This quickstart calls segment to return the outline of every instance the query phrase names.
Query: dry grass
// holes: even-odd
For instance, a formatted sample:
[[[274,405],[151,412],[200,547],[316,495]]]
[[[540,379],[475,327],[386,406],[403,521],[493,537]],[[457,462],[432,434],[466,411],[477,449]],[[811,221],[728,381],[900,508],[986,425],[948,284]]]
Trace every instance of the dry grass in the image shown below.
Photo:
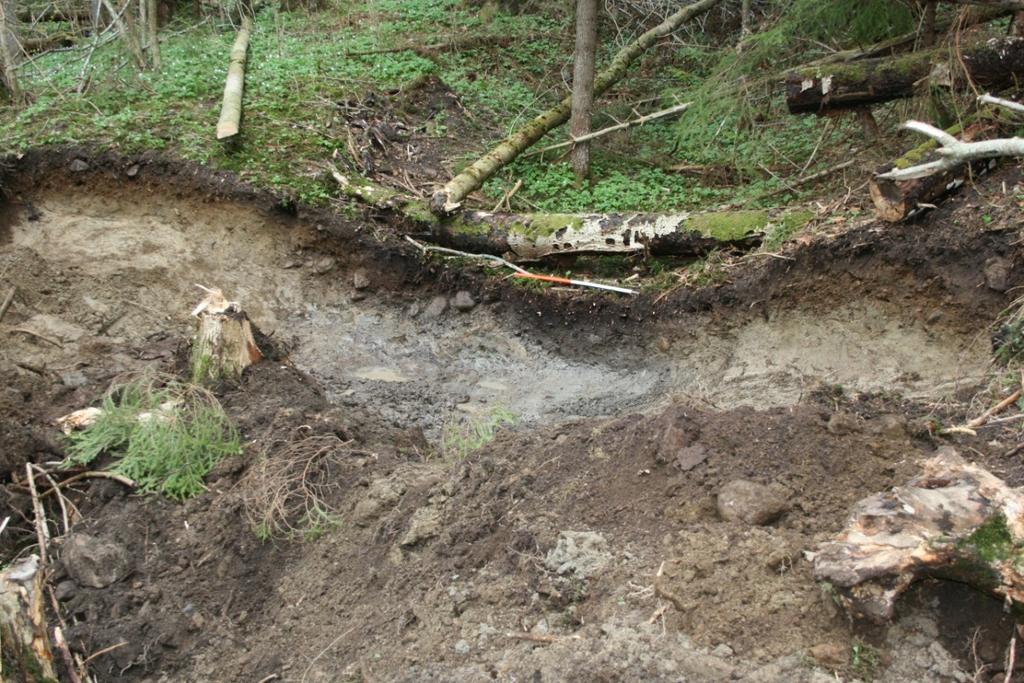
[[[294,439],[284,444],[274,444],[264,451],[238,484],[246,516],[255,533],[262,539],[282,538],[312,540],[338,525],[339,519],[335,503],[342,489],[340,478],[341,462],[353,454],[353,449],[335,435],[302,436],[293,434]]]

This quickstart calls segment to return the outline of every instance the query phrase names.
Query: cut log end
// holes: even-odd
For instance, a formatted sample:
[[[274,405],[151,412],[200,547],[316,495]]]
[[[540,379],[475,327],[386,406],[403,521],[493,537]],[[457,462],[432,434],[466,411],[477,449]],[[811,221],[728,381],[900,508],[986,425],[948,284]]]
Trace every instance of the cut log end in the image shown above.
[[[190,365],[192,381],[199,383],[239,377],[246,368],[264,358],[254,338],[250,321],[237,302],[227,301],[220,290],[212,289],[192,313],[197,319],[197,330],[191,353]]]

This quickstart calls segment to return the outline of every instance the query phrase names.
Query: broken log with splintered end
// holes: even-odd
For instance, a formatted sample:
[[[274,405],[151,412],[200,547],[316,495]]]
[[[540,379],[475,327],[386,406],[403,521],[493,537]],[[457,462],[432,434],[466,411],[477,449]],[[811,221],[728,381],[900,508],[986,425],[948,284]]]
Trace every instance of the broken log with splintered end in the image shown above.
[[[892,617],[896,599],[917,580],[930,577],[962,582],[1012,604],[1024,601],[1024,576],[1020,569],[1024,554],[1024,490],[1012,488],[983,468],[962,459],[953,448],[945,447],[923,464],[923,473],[889,492],[873,495],[857,503],[846,529],[834,540],[823,544],[814,555],[814,578],[828,585],[839,603],[854,617],[885,624]]]
[[[227,301],[220,289],[204,289],[208,296],[191,312],[197,319],[197,330],[190,357],[191,379],[197,383],[239,377],[245,368],[264,358],[254,338],[250,321],[237,302]]]
[[[58,680],[54,669],[53,656],[49,646],[44,608],[42,574],[38,555],[32,555],[0,572],[0,664],[0,679],[28,683],[54,683]]]
[[[938,48],[895,57],[868,59],[842,64],[831,64],[797,69],[786,74],[786,101],[791,114],[814,113],[852,109],[896,99],[913,97],[926,84],[964,89],[969,83],[974,87],[1000,89],[1024,80],[1024,38],[1006,36],[964,49],[961,55],[951,59],[948,49]]]
[[[223,97],[221,112],[216,131],[217,140],[222,140],[234,137],[239,133],[242,108],[242,98],[244,86],[245,68],[249,38],[252,27],[252,19],[247,16],[242,19],[241,27],[238,32],[230,54],[228,70]]]
[[[878,169],[876,176],[869,181],[869,192],[879,218],[887,222],[898,222],[917,214],[926,207],[963,185],[971,176],[988,172],[998,163],[993,159],[978,159],[949,163],[955,161],[938,153],[940,145],[934,138],[915,147],[898,159]],[[945,130],[947,134],[954,137],[959,136],[963,143],[997,137],[1002,127],[1000,122],[979,111],[964,121]],[[883,176],[895,170],[941,163],[931,175],[908,179],[891,179]]]

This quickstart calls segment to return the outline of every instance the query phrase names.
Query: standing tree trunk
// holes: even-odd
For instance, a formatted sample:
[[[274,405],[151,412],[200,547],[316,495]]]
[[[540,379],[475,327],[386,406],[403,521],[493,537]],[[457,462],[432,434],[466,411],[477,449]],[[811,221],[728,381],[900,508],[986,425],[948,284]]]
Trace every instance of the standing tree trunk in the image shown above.
[[[465,197],[480,187],[500,169],[549,132],[569,119],[571,110],[571,97],[567,97],[554,107],[544,112],[507,138],[451,180],[432,197],[431,208],[438,215],[450,214],[460,207]],[[631,64],[659,40],[676,30],[684,23],[718,4],[722,0],[699,0],[682,8],[667,18],[662,23],[643,34],[616,54],[611,63],[594,78],[594,97],[599,97],[625,76]]]
[[[118,11],[109,0],[100,0],[110,15],[116,26],[118,31],[129,49],[135,62],[139,69],[145,69],[146,64],[142,49],[135,31],[134,23],[130,9],[121,14]]]
[[[18,82],[16,70],[18,47],[17,34],[15,30],[17,19],[14,11],[14,4],[12,0],[0,0],[0,64],[3,68],[3,81],[10,94],[11,100],[16,104],[21,103],[23,98]]]
[[[147,30],[152,66],[155,71],[159,71],[161,64],[160,49],[158,37],[158,11],[157,0],[143,0],[147,6]]]
[[[591,133],[592,113],[596,52],[598,0],[576,0],[576,38],[570,128],[570,136],[574,139]],[[589,177],[590,167],[590,144],[587,140],[575,143],[572,149],[571,158],[573,169],[579,183],[583,183]]]

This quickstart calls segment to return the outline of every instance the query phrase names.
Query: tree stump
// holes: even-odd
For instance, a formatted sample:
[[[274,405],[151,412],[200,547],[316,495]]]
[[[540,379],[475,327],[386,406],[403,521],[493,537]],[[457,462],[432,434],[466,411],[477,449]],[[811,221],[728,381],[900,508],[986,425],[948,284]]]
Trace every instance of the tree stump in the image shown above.
[[[829,586],[838,602],[853,616],[883,624],[891,618],[896,600],[913,582],[930,576],[965,583],[1014,605],[1024,599],[1024,490],[1012,488],[986,470],[963,460],[953,448],[945,447],[923,464],[923,472],[903,486],[865,498],[856,504],[847,527],[835,540],[823,544],[814,555],[814,577]]]
[[[42,577],[38,556],[32,555],[0,572],[0,663],[0,682],[37,683],[58,683],[49,644],[44,611]]]
[[[248,317],[237,302],[228,301],[221,290],[203,288],[208,294],[191,313],[197,320],[197,329],[191,352],[190,365],[192,382],[199,383],[239,377],[245,368],[261,360],[263,355],[255,341]]]

